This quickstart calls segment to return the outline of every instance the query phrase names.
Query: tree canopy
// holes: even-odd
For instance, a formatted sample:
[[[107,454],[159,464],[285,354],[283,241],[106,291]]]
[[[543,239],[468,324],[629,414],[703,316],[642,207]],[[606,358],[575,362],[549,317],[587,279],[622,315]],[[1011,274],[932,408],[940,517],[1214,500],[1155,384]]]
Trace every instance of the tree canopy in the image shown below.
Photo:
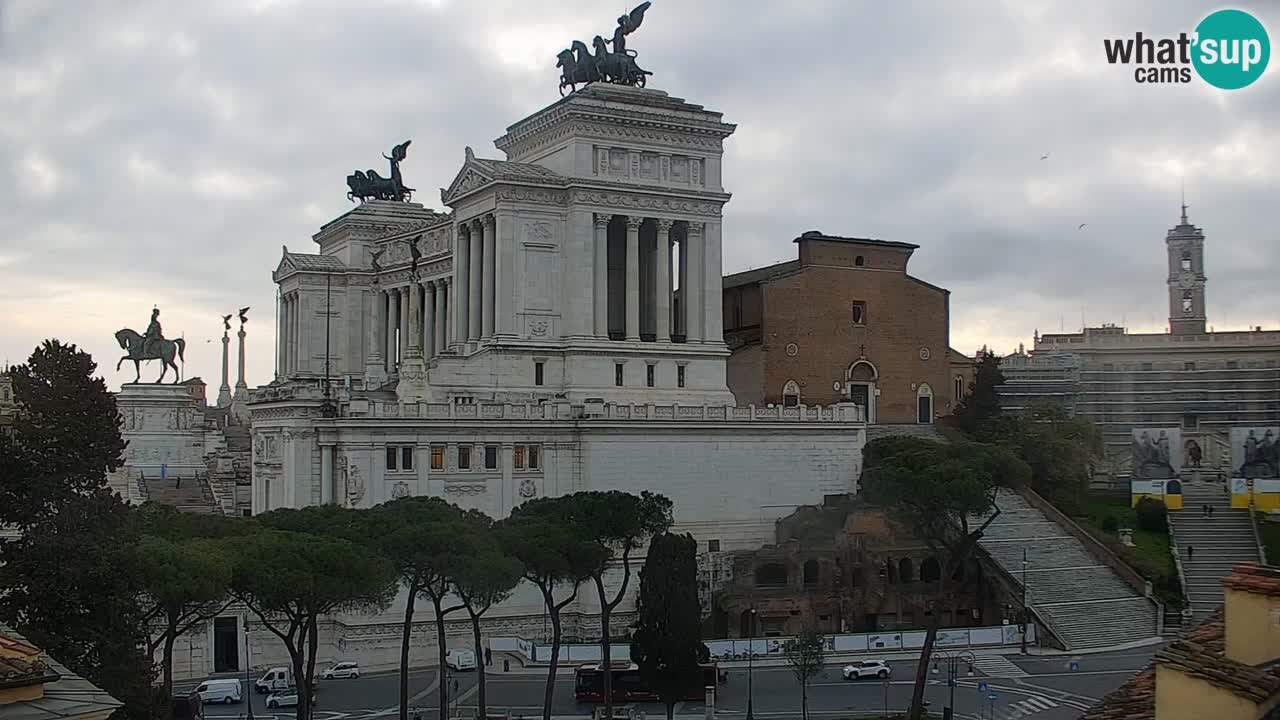
[[[699,661],[703,646],[701,640],[701,607],[697,592],[696,542],[691,536],[665,533],[653,538],[641,573],[637,626],[631,645],[631,655],[645,683],[655,690],[666,707],[668,720],[672,718],[675,704],[683,699],[686,694],[702,685]]]
[[[970,383],[964,396],[957,404],[953,413],[961,430],[970,434],[977,432],[984,424],[1001,415],[1001,408],[998,389],[1005,381],[1000,365],[1000,358],[991,351],[985,349],[978,354],[975,365],[975,378]]]

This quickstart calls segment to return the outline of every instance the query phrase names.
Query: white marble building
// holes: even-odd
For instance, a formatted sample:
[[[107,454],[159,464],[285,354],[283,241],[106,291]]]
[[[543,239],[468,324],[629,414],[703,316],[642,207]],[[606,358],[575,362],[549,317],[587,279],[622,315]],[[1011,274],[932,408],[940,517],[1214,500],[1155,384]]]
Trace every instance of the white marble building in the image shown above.
[[[449,213],[435,212],[417,204],[376,201],[360,205],[319,229],[315,254],[285,251],[273,277],[280,291],[277,378],[249,396],[253,441],[253,512],[328,502],[364,508],[404,495],[434,495],[501,518],[526,499],[587,490],[654,490],[674,500],[677,530],[693,532],[705,551],[755,547],[772,540],[774,521],[801,506],[856,489],[866,424],[857,407],[737,407],[727,385],[721,302],[722,210],[729,197],[722,184],[722,144],[735,130],[719,114],[658,91],[596,84],[565,97],[511,126],[495,143],[507,160],[481,159],[468,148],[462,167],[441,197]],[[394,663],[399,612],[394,608],[376,617],[335,617],[325,636],[335,653],[373,665]],[[542,607],[535,593],[520,593],[491,614],[491,630],[541,636]],[[595,604],[585,591],[568,613],[570,629],[583,618],[588,633]],[[418,614],[425,633],[431,621],[429,608]],[[420,255],[415,266],[409,243],[416,240]]]

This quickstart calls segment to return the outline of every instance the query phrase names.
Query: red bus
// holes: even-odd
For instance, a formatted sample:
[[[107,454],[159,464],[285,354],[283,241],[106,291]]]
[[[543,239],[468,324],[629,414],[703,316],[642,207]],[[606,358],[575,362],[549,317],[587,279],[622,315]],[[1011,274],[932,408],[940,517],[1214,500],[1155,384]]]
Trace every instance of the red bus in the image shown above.
[[[614,702],[659,701],[658,695],[646,687],[641,679],[637,665],[624,661],[612,663],[612,686]],[[575,697],[580,702],[604,702],[604,673],[599,663],[579,665],[575,673]],[[717,667],[713,664],[701,664],[700,668],[702,672],[702,682],[681,699],[685,701],[701,701],[705,699],[705,690],[706,686],[715,687],[717,682]]]

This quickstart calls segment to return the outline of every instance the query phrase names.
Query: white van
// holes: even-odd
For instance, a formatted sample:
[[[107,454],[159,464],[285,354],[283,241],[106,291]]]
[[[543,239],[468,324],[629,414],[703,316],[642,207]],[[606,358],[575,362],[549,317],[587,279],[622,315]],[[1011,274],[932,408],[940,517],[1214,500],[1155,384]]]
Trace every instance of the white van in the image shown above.
[[[475,670],[477,667],[476,654],[470,649],[451,649],[447,651],[445,661],[448,668],[457,671]]]
[[[292,677],[290,669],[285,667],[273,667],[266,671],[262,677],[255,682],[255,691],[264,694],[287,689],[293,685]]]
[[[203,703],[222,703],[229,704],[242,702],[242,686],[239,679],[208,679],[199,685],[194,692],[199,695]]]

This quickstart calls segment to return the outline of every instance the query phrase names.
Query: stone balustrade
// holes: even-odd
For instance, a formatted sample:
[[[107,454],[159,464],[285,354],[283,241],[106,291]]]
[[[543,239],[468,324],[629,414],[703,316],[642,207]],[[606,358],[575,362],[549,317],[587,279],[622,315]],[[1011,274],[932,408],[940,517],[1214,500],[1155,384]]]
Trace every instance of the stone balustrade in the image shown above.
[[[342,415],[349,418],[453,420],[577,420],[609,422],[620,421],[738,422],[744,421],[864,424],[866,420],[863,407],[851,403],[828,406],[762,407],[751,405],[739,407],[727,406],[593,403],[573,404],[566,402],[517,404],[513,403],[477,403],[471,404],[411,402],[396,402],[354,398],[344,405]]]

